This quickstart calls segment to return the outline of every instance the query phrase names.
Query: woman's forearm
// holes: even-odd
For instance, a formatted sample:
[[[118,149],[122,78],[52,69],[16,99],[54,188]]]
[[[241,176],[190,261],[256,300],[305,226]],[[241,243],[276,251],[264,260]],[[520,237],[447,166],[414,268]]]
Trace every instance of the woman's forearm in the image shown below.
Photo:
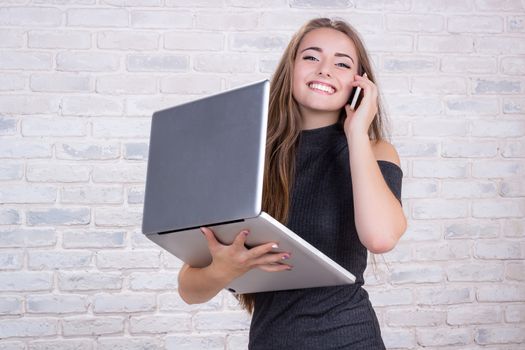
[[[191,304],[205,303],[214,297],[225,287],[231,282],[231,279],[215,271],[212,265],[202,268],[194,268],[185,264],[181,269],[179,273],[179,293],[181,297],[186,303]]]

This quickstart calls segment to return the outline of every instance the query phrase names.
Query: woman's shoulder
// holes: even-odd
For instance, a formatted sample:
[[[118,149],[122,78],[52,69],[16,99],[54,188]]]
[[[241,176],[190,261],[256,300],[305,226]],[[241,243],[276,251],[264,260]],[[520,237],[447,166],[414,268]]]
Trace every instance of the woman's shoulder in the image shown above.
[[[391,162],[399,166],[400,166],[400,159],[398,154],[395,148],[392,144],[385,140],[372,140],[371,143],[373,152],[376,160],[382,160],[386,161]]]

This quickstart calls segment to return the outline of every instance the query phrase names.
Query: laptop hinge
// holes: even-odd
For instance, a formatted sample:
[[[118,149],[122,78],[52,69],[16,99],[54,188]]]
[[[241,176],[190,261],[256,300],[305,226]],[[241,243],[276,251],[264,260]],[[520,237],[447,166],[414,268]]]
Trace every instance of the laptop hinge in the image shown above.
[[[217,226],[221,225],[225,225],[235,223],[243,222],[246,220],[242,219],[237,219],[239,220],[228,221],[216,223],[206,224],[197,226],[174,230],[159,232],[156,234],[166,234],[184,231],[195,229],[199,229],[201,227]]]

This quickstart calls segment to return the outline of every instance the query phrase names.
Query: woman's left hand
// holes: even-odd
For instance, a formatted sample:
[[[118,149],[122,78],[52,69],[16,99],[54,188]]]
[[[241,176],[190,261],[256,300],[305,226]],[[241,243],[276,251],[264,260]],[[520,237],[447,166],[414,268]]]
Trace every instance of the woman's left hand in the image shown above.
[[[377,100],[378,96],[378,91],[376,85],[371,80],[367,79],[366,72],[364,76],[355,75],[355,80],[350,84],[355,88],[358,86],[362,88],[361,92],[363,95],[361,102],[356,110],[351,110],[349,102],[345,106],[347,116],[344,123],[344,128],[346,135],[357,135],[361,134],[368,135],[368,130],[374,118],[378,111],[378,104]]]

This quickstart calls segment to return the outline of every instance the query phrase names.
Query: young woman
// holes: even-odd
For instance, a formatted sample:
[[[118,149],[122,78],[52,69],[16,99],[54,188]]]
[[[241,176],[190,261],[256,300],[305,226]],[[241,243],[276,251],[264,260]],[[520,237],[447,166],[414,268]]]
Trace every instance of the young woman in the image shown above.
[[[367,261],[367,252],[383,253],[392,249],[406,229],[406,221],[401,204],[401,181],[403,176],[398,155],[394,147],[384,139],[382,110],[370,60],[357,32],[346,22],[320,18],[307,22],[291,40],[278,66],[271,83],[265,176],[264,180],[263,209],[355,275],[357,279],[354,285],[259,293],[238,296],[242,305],[253,314],[249,342],[249,349],[384,349],[377,319],[363,285],[363,275]],[[232,245],[226,246],[219,243],[210,229],[203,228],[213,259],[212,263],[204,268],[182,267],[179,277],[179,293],[187,303],[203,303],[212,298],[234,279],[254,268],[277,273],[293,268],[285,263],[290,253],[271,254],[273,242],[249,249],[244,244],[248,231],[241,231]],[[357,108],[351,109],[348,101],[355,87],[363,88]]]

